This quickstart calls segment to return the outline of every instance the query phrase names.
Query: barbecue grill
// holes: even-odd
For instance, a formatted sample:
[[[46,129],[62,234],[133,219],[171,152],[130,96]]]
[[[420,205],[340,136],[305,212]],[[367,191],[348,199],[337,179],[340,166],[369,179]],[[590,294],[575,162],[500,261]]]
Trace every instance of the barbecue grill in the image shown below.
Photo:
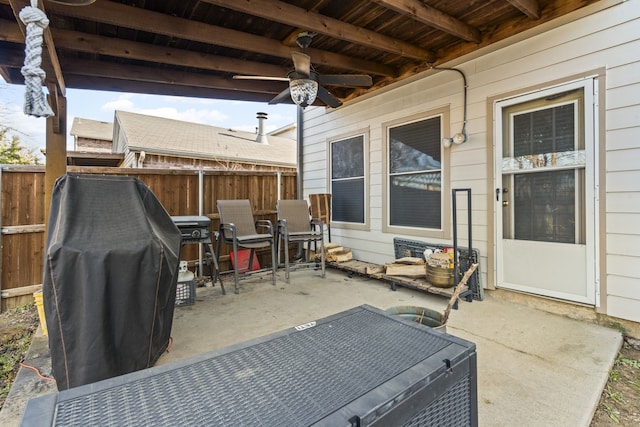
[[[171,218],[179,230],[182,237],[182,244],[203,244],[207,246],[207,250],[205,253],[205,258],[213,287],[219,278],[222,293],[226,294],[225,288],[219,276],[219,270],[211,238],[210,223],[210,219],[206,216],[172,216]],[[213,232],[214,239],[217,239],[217,232]]]

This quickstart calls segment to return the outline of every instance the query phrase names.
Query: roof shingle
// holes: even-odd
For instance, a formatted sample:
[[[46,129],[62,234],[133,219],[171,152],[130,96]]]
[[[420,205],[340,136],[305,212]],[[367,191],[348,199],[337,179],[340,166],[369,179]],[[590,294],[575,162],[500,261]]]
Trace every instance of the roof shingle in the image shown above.
[[[115,115],[115,120],[119,125],[121,133],[125,135],[128,149],[132,151],[144,151],[148,153],[190,158],[223,160],[292,167],[296,167],[296,141],[288,138],[268,135],[268,144],[256,142],[257,134],[212,126],[116,110]]]

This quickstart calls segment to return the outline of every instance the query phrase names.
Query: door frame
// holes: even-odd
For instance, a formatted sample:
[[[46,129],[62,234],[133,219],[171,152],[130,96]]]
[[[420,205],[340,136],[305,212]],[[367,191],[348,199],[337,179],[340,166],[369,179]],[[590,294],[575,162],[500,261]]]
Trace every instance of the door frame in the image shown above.
[[[575,89],[582,89],[584,93],[584,130],[586,163],[585,168],[585,190],[586,252],[586,293],[585,297],[567,298],[567,294],[546,291],[534,294],[586,304],[597,307],[600,305],[599,236],[599,188],[598,175],[599,167],[598,144],[599,136],[597,108],[599,83],[597,75],[590,75],[579,79],[517,94],[493,99],[492,105],[494,142],[493,147],[493,190],[491,194],[494,205],[493,211],[494,221],[494,240],[493,267],[495,288],[518,290],[511,287],[503,287],[502,254],[503,249],[502,236],[502,196],[497,200],[495,190],[502,188],[502,172],[503,108]],[[524,292],[533,293],[525,289]]]

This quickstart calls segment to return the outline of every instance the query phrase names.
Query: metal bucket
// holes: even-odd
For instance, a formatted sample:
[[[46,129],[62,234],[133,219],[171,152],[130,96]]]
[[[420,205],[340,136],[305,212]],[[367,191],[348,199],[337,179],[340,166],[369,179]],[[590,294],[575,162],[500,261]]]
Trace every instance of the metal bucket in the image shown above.
[[[392,307],[386,310],[387,313],[400,316],[402,318],[416,322],[429,327],[437,331],[446,332],[446,326],[443,322],[443,314],[437,311],[428,308],[415,306],[399,306],[395,307]]]
[[[453,286],[454,284],[453,268],[448,268],[436,267],[427,265],[426,272],[426,278],[427,282],[434,286],[443,288],[447,288]]]

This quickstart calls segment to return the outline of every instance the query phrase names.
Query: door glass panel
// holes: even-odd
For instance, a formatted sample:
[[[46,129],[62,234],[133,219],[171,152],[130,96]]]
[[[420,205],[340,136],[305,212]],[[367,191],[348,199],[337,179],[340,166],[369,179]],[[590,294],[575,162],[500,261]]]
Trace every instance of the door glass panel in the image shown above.
[[[518,240],[527,240],[566,243],[574,243],[576,226],[575,219],[575,172],[570,170],[554,171],[514,175],[514,237]]]
[[[575,91],[514,105],[504,109],[504,135],[508,135],[508,141],[504,144],[502,161],[504,210],[503,215],[503,238],[510,239],[562,243],[584,243],[585,212],[584,207],[584,171],[586,160],[580,114],[583,107],[583,94],[579,91]]]
[[[513,136],[514,142],[514,157],[522,156],[571,151],[575,150],[575,103],[570,103],[556,107],[537,110],[527,113],[519,114],[514,117],[514,132]]]

